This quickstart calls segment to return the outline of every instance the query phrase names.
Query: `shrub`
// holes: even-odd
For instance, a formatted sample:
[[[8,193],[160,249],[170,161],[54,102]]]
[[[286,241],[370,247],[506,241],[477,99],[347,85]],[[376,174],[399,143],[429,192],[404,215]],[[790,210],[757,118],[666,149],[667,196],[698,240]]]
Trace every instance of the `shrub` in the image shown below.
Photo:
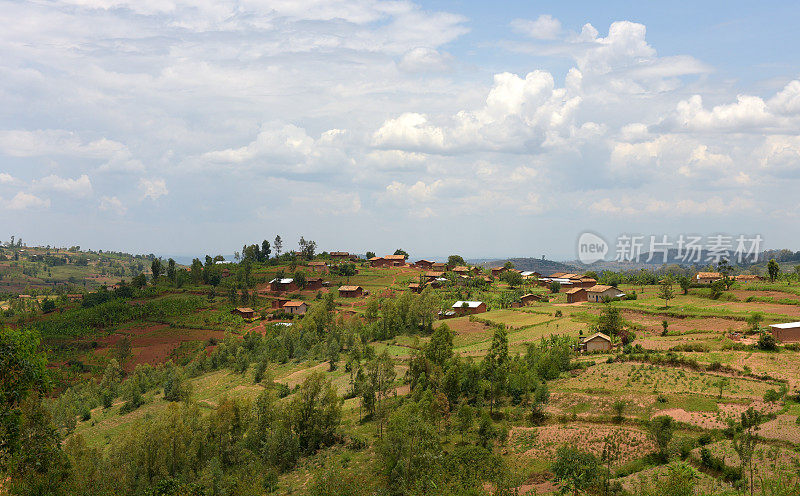
[[[769,351],[773,351],[777,349],[777,345],[776,341],[774,337],[771,333],[763,332],[760,337],[758,341],[758,345],[759,349]]]

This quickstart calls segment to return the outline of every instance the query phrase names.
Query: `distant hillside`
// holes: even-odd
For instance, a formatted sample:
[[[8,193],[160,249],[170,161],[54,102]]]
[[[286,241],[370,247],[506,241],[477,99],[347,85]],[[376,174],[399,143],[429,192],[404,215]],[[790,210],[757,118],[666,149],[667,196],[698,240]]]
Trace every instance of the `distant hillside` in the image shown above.
[[[544,275],[548,275],[555,272],[571,272],[575,270],[579,270],[576,265],[570,265],[560,262],[537,258],[512,258],[508,259],[493,260],[480,263],[479,265],[486,267],[491,267],[502,266],[508,261],[514,264],[516,269],[524,271],[536,271]]]

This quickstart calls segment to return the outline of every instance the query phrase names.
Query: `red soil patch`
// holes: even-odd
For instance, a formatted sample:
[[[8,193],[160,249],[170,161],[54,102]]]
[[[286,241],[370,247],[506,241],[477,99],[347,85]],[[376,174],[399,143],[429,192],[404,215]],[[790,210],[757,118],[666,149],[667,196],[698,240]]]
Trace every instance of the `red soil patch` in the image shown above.
[[[154,365],[167,361],[175,350],[182,343],[192,341],[206,341],[210,338],[224,339],[225,331],[198,329],[171,328],[163,324],[123,329],[113,334],[97,339],[98,347],[94,353],[100,355],[108,354],[111,348],[126,335],[131,341],[132,355],[130,359],[126,361],[125,369],[129,372],[135,369],[136,365],[143,363]]]
[[[462,320],[452,320],[444,321],[452,331],[459,335],[464,334],[468,334],[484,332],[492,326],[481,322],[473,321],[469,321],[467,318]]]

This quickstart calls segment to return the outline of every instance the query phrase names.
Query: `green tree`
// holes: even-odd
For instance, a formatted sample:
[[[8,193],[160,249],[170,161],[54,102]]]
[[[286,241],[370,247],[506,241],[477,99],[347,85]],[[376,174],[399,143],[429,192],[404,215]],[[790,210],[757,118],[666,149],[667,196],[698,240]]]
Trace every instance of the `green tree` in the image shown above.
[[[321,447],[333,443],[336,430],[339,426],[341,419],[341,404],[335,388],[327,378],[321,372],[314,372],[305,379],[291,403],[291,419],[293,431],[298,435],[300,449],[309,455]]]
[[[194,258],[192,262],[191,269],[191,279],[193,284],[200,284],[202,281],[203,266],[201,262],[198,258]]]
[[[401,249],[397,249],[396,251],[395,249],[394,255],[402,255],[406,257],[406,259],[409,255],[405,250]]]
[[[442,450],[437,429],[431,418],[430,402],[424,399],[419,402],[408,402],[393,413],[388,421],[385,435],[377,444],[378,467],[385,480],[389,494],[401,495],[412,494],[430,494],[436,489],[441,470],[441,458]]]
[[[615,412],[614,419],[615,422],[620,423],[624,420],[624,413],[627,407],[627,402],[621,399],[616,401],[612,404],[612,408]]]
[[[688,277],[684,275],[678,278],[678,283],[684,295],[687,295],[691,285],[691,281],[689,277]]]
[[[160,258],[154,258],[151,263],[152,281],[153,285],[156,284],[163,270],[163,266],[162,262]]]
[[[779,277],[780,273],[780,266],[773,257],[768,263],[767,268],[769,276],[771,282],[773,282]]]
[[[276,257],[280,257],[280,255],[282,251],[283,244],[280,235],[276,235],[273,244],[276,253]]]
[[[522,285],[524,281],[521,273],[514,271],[506,271],[502,276],[506,283],[512,288],[514,288]]]
[[[618,335],[623,329],[623,320],[619,310],[617,307],[609,306],[604,306],[595,328],[597,332],[600,332],[612,337]]]
[[[505,389],[508,374],[509,362],[508,341],[507,332],[504,326],[496,328],[493,336],[491,345],[483,361],[484,368],[486,376],[490,383],[490,392],[491,396],[490,411],[492,413],[496,401],[501,395]]]
[[[757,436],[759,425],[762,421],[762,414],[751,406],[744,412],[742,412],[740,421],[729,424],[733,432],[732,444],[739,457],[742,471],[748,470],[749,491],[751,496],[753,495],[754,485],[754,478],[753,455],[759,440]]]
[[[306,240],[301,236],[299,243],[300,252],[303,257],[307,260],[312,260],[314,257],[316,249],[316,242],[310,240]]]
[[[451,358],[453,353],[453,344],[454,332],[445,324],[441,324],[432,334],[429,342],[425,347],[425,356],[432,362],[444,368],[445,362]]]
[[[458,428],[461,434],[461,441],[463,442],[466,434],[468,434],[472,427],[474,422],[474,412],[472,407],[467,402],[463,402],[458,410],[457,417]]]
[[[268,240],[263,240],[261,246],[261,252],[262,260],[260,261],[265,261],[269,260],[271,252],[271,248],[270,244]]]
[[[175,259],[169,258],[167,264],[167,269],[166,274],[169,281],[174,285],[177,281],[177,277],[176,264]]]
[[[675,428],[675,423],[673,417],[662,415],[652,418],[649,423],[648,431],[656,446],[662,460],[666,462],[669,457],[669,447]]]
[[[760,328],[760,324],[764,321],[764,316],[762,312],[751,312],[748,316],[746,320],[751,330],[756,331]]]
[[[594,455],[571,446],[564,445],[557,450],[555,460],[551,466],[551,471],[554,475],[563,495],[571,492],[575,496],[583,492],[588,492],[591,488],[596,486],[598,481],[600,463]]]
[[[458,255],[450,255],[448,258],[447,265],[450,266],[464,266],[467,264],[466,263],[462,256]]]
[[[561,284],[557,281],[552,281],[549,285],[549,289],[552,294],[556,294],[560,292],[561,286]]]
[[[21,409],[22,402],[32,394],[37,395],[48,390],[50,382],[46,367],[47,359],[38,352],[40,338],[38,332],[28,329],[11,329],[2,327],[0,331],[0,388],[0,471],[7,469],[6,462],[9,455],[14,456],[20,447]]]
[[[368,259],[376,257],[376,253],[372,251],[367,251],[365,255],[366,258]]]
[[[669,300],[674,298],[675,296],[672,283],[672,279],[669,275],[661,280],[659,289],[658,294],[658,298],[665,300],[665,307],[668,308],[668,304]]]

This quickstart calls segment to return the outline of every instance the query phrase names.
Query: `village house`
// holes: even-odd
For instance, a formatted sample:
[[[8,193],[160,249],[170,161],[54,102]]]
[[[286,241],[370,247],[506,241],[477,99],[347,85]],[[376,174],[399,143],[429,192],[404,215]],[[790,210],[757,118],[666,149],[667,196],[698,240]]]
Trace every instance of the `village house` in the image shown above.
[[[269,282],[271,291],[275,292],[296,291],[298,287],[293,278],[275,278]]]
[[[346,298],[354,298],[359,297],[363,295],[363,288],[360,286],[356,286],[346,285],[339,287],[339,296]]]
[[[467,315],[482,313],[487,312],[487,307],[485,303],[480,301],[458,301],[453,304],[451,308],[453,312],[460,316]]]
[[[417,268],[424,270],[431,270],[433,265],[435,262],[423,259],[424,260],[419,260],[415,262],[414,266]]]
[[[586,277],[582,277],[578,282],[578,286],[582,288],[589,288],[594,286],[598,283],[595,279]]]
[[[324,261],[313,261],[308,263],[308,268],[313,272],[326,273],[330,272],[328,266]]]
[[[467,275],[470,273],[470,269],[468,267],[464,266],[457,266],[452,269],[452,271],[460,275]]]
[[[444,273],[444,272],[433,271],[429,271],[424,273],[424,277],[430,282],[438,279],[443,277]]]
[[[435,263],[432,263],[431,270],[443,272],[446,271],[447,267],[445,263],[439,262]]]
[[[374,268],[379,268],[388,267],[392,265],[390,261],[382,257],[377,257],[377,256],[369,259],[370,266]]]
[[[610,351],[612,348],[612,341],[610,337],[605,334],[599,332],[581,340],[581,349],[586,352],[601,351]]]
[[[530,293],[530,294],[523,295],[520,299],[521,306],[527,306],[533,303],[534,302],[538,302],[542,301],[542,296],[540,295]]]
[[[601,302],[606,298],[610,299],[621,298],[626,294],[613,286],[601,285],[596,285],[586,290],[587,294],[587,301],[592,302]]]
[[[419,293],[422,291],[423,287],[421,284],[417,283],[411,283],[408,285],[408,289],[412,291],[412,292]]]
[[[567,303],[574,303],[588,301],[586,288],[573,288],[566,291]]]
[[[406,255],[388,255],[382,258],[386,260],[393,266],[406,266]]]
[[[238,307],[231,311],[232,314],[241,316],[244,320],[254,320],[256,317],[255,312],[252,308],[246,307]]]
[[[774,324],[769,326],[772,335],[774,336],[775,340],[781,343],[793,343],[800,342],[800,322],[791,322],[793,323]]]
[[[320,290],[323,286],[323,278],[310,278],[306,280],[305,286],[304,290]]]
[[[277,309],[282,309],[284,304],[292,300],[281,298],[272,301],[272,308]]]
[[[695,282],[699,284],[711,284],[722,279],[722,274],[717,272],[698,272],[695,277]]]
[[[739,282],[756,282],[763,281],[763,277],[756,275],[737,275],[734,279]]]
[[[349,260],[350,256],[349,252],[337,251],[335,252],[331,252],[330,255],[331,259],[335,262],[345,262]]]
[[[491,268],[491,273],[492,277],[498,277],[504,272],[507,270],[506,267],[495,267]]]
[[[289,314],[296,315],[302,315],[306,313],[308,306],[305,302],[301,301],[288,301],[282,307],[284,311]]]

